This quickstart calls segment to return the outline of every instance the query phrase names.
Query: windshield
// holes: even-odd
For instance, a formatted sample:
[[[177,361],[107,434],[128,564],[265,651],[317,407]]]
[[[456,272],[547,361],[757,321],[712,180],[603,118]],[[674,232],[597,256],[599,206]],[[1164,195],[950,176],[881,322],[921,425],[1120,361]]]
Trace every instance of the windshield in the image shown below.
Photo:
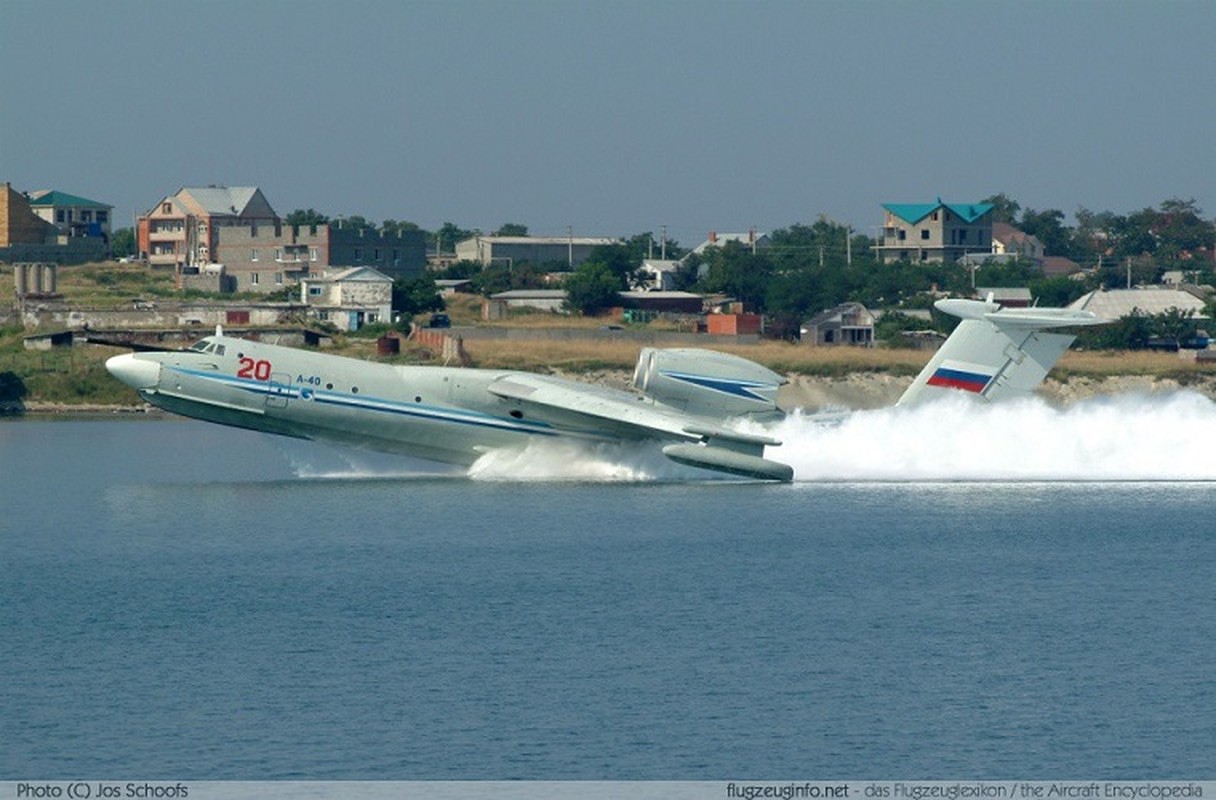
[[[215,354],[222,357],[225,353],[225,346],[214,342],[209,339],[203,339],[188,348],[192,351]]]

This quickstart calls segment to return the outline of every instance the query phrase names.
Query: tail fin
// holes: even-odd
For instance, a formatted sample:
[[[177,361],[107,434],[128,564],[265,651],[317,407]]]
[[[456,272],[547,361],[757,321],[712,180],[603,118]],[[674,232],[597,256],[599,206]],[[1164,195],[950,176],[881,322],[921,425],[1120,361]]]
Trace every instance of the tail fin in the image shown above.
[[[1098,325],[1109,321],[1087,311],[1055,308],[1002,308],[992,301],[945,299],[937,301],[936,307],[963,320],[898,401],[898,406],[920,402],[951,390],[964,390],[993,401],[1027,395],[1033,392],[1075,338],[1073,334],[1043,332],[1051,328]]]

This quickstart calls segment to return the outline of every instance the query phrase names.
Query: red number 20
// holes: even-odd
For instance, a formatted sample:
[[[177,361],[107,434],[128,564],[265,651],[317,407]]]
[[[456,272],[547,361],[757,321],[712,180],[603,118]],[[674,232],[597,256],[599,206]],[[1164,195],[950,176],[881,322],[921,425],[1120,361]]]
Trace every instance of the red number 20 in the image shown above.
[[[248,378],[253,378],[257,380],[265,381],[269,379],[272,371],[272,367],[270,362],[265,360],[257,360],[247,357],[242,357],[239,362],[240,368],[237,373],[237,377]]]

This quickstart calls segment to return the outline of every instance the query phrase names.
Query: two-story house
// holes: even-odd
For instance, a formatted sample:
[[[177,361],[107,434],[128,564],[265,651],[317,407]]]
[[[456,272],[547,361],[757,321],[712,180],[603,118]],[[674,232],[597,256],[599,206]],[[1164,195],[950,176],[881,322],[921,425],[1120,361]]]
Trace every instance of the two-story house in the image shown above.
[[[56,226],[60,233],[72,237],[97,237],[108,243],[110,235],[113,206],[55,190],[42,190],[29,193],[29,204],[32,211],[46,221]]]
[[[884,263],[902,260],[928,262],[955,262],[968,253],[978,252],[989,253],[992,248],[992,213],[995,205],[988,203],[945,203],[939,199],[934,203],[912,204],[884,204],[884,221],[880,243],[875,247],[879,259]]]
[[[164,198],[149,212],[138,219],[138,234],[139,249],[146,254],[149,266],[173,267],[181,274],[186,268],[195,271],[208,264],[217,263],[215,256],[222,229],[235,227],[256,231],[259,226],[272,228],[279,222],[278,217],[260,190],[255,187],[228,187],[215,185],[206,187],[183,187],[174,194]]]

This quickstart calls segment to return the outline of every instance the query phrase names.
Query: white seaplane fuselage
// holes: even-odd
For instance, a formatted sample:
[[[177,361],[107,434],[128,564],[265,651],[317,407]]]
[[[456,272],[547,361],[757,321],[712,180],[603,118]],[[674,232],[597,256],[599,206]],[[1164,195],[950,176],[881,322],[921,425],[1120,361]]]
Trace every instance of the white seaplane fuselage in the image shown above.
[[[642,349],[630,392],[520,371],[389,365],[227,336],[218,330],[185,351],[140,352],[111,357],[106,368],[151,404],[188,417],[282,435],[343,443],[469,466],[488,451],[524,446],[539,438],[564,438],[587,442],[653,441],[672,461],[700,468],[763,480],[791,481],[793,469],[765,457],[765,448],[781,445],[774,437],[740,431],[739,420],[766,421],[782,418],[775,396],[786,378],[760,365],[737,356],[701,349]],[[1067,309],[1003,309],[990,301],[938,300],[937,309],[964,319],[898,401],[905,405],[960,390],[989,401],[1032,393],[1074,338],[1053,329],[1105,323],[1090,312]]]
[[[695,465],[762,479],[790,480],[789,467],[762,459],[763,447],[778,441],[722,429],[720,417],[696,415],[639,394],[519,371],[381,364],[216,334],[199,341],[191,350],[124,354],[109,359],[107,369],[153,405],[187,417],[276,434],[341,443],[467,466],[492,449],[523,447],[536,438],[567,438],[590,442],[657,440],[667,445],[694,444],[698,458],[706,441],[728,445],[705,453],[709,461]],[[668,456],[684,463],[677,448]],[[773,374],[772,395],[780,381]],[[775,402],[765,408],[771,418]]]

